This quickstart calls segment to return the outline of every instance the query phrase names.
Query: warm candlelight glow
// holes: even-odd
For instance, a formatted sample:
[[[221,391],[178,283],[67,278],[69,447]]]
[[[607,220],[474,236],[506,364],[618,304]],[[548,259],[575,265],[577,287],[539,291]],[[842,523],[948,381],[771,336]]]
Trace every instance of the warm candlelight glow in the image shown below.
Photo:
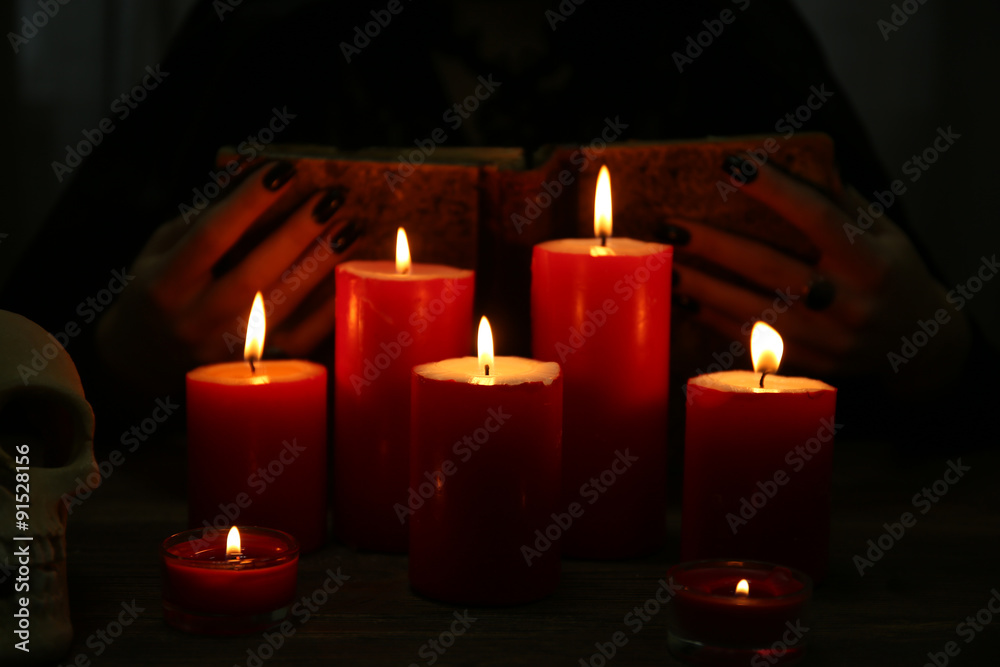
[[[233,526],[228,533],[226,550],[227,556],[232,557],[236,556],[237,557],[242,555],[241,540],[239,532],[236,526]]]
[[[599,175],[596,188],[594,212],[594,231],[595,237],[603,239],[612,235],[612,206],[610,176],[607,166],[602,166]]]
[[[493,368],[494,364],[494,350],[492,332],[488,321],[486,317],[482,316],[479,327],[478,334],[478,357],[481,372],[485,375],[489,375],[495,372]]]
[[[406,234],[403,228],[399,227],[397,232],[396,247],[396,272],[399,274],[409,274],[411,267],[411,258]]]
[[[249,318],[248,323],[244,352],[244,359],[252,364],[261,358],[265,335],[265,315],[262,296],[261,292],[258,291],[255,296]]]
[[[755,373],[773,374],[778,371],[783,352],[783,341],[777,331],[762,321],[758,321],[753,328],[751,338],[751,356]]]
[[[749,596],[749,584],[747,579],[741,579],[737,585],[735,591],[737,596]]]

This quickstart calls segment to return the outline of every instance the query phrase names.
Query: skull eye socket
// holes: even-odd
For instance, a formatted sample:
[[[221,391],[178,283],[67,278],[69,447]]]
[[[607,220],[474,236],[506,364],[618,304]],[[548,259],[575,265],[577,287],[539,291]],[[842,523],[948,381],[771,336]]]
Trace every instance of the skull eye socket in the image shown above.
[[[58,468],[66,466],[78,453],[74,450],[81,425],[78,410],[59,394],[43,390],[33,391],[30,387],[17,392],[0,406],[0,446],[6,454],[12,458],[16,457],[15,446],[26,443],[30,445],[30,465],[34,468]]]

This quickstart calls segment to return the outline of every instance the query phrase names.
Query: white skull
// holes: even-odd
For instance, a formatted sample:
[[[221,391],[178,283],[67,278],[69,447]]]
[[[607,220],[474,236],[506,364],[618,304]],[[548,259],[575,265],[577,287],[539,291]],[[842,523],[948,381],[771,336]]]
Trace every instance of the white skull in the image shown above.
[[[63,495],[75,495],[77,480],[98,472],[93,453],[94,415],[84,395],[77,370],[66,351],[38,325],[23,317],[0,309],[0,637],[0,665],[49,663],[64,656],[73,640],[67,592],[65,535],[67,515]],[[16,526],[15,494],[25,490],[17,487],[17,459],[26,449],[30,462],[27,531]],[[21,597],[28,597],[30,614],[29,653],[16,648],[18,621],[15,617]],[[27,583],[31,590],[24,592],[17,551],[27,545],[29,561]],[[15,536],[31,536],[31,541],[14,541]]]

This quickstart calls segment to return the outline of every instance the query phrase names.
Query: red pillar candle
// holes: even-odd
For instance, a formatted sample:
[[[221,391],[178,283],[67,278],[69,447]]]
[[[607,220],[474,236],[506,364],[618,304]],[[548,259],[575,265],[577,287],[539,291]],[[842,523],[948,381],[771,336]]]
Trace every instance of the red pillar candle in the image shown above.
[[[395,508],[406,505],[409,471],[410,372],[415,365],[462,355],[468,348],[471,333],[474,271],[445,266],[411,263],[402,228],[397,237],[397,261],[353,261],[338,265],[336,276],[335,408],[334,429],[334,511],[336,532],[343,541],[352,547],[391,552],[407,551],[407,517]]]
[[[781,356],[780,336],[764,323],[756,324],[751,342],[755,371],[729,371],[699,376],[688,381],[681,557],[686,560],[710,558],[748,558],[784,563],[821,580],[827,571],[829,534],[832,461],[836,388],[815,379],[775,376]],[[770,352],[761,346],[764,337],[770,337],[774,346]]]
[[[533,355],[538,359],[559,362],[565,376],[563,448],[563,487],[565,504],[580,503],[585,511],[563,537],[563,553],[576,557],[615,558],[634,556],[654,551],[664,540],[666,481],[666,445],[672,256],[672,247],[611,236],[610,185],[603,167],[595,204],[595,239],[569,239],[544,242],[534,247],[532,265],[532,321]]]
[[[286,615],[296,593],[299,547],[293,537],[283,532],[263,528],[242,526],[226,531],[196,529],[179,533],[165,540],[161,547],[161,557],[163,569],[163,602],[165,619],[170,625],[189,632],[219,634],[236,634],[260,631],[281,621]]]
[[[222,530],[236,523],[271,527],[293,534],[305,552],[317,549],[324,543],[327,509],[326,480],[327,461],[326,402],[326,367],[302,360],[258,361],[263,344],[264,313],[261,297],[258,292],[251,315],[244,361],[204,366],[188,372],[186,380],[190,525]]]
[[[412,587],[423,595],[448,602],[476,604],[512,604],[541,598],[556,589],[559,575],[559,542],[534,551],[538,531],[551,524],[560,504],[560,436],[562,421],[562,380],[558,364],[513,357],[486,357],[481,341],[480,357],[464,357],[416,366],[412,378],[412,438],[409,497],[410,521],[409,577]]]
[[[803,657],[808,639],[805,633],[809,626],[807,615],[812,586],[809,576],[789,568],[762,562],[738,561],[701,561],[676,565],[668,571],[668,579],[674,590],[674,598],[667,607],[668,646],[675,657],[697,664],[727,665],[780,664],[793,662]]]

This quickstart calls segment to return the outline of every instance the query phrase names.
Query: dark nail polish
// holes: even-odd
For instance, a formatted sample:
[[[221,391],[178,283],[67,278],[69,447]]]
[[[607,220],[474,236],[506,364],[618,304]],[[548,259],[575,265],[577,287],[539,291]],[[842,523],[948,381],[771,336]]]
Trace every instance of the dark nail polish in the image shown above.
[[[686,246],[690,241],[690,232],[685,228],[669,224],[662,224],[657,234],[658,239],[665,243],[675,246]]]
[[[269,170],[263,179],[263,184],[265,188],[271,191],[276,191],[288,182],[295,174],[296,170],[293,164],[286,161],[281,161]]]
[[[354,243],[363,232],[361,226],[354,221],[349,221],[330,241],[331,250],[337,253],[342,253]]]
[[[725,158],[723,165],[723,171],[737,182],[741,184],[751,183],[756,179],[759,169],[758,165],[739,156],[732,155]]]
[[[676,269],[672,269],[672,288],[676,288],[680,283],[681,279],[681,275]]]
[[[690,314],[697,314],[700,310],[700,303],[687,295],[679,294],[674,294],[672,297],[672,305]]]
[[[334,188],[327,191],[326,195],[318,201],[312,212],[313,218],[317,224],[326,224],[343,203],[344,193],[342,189],[338,188]]]

